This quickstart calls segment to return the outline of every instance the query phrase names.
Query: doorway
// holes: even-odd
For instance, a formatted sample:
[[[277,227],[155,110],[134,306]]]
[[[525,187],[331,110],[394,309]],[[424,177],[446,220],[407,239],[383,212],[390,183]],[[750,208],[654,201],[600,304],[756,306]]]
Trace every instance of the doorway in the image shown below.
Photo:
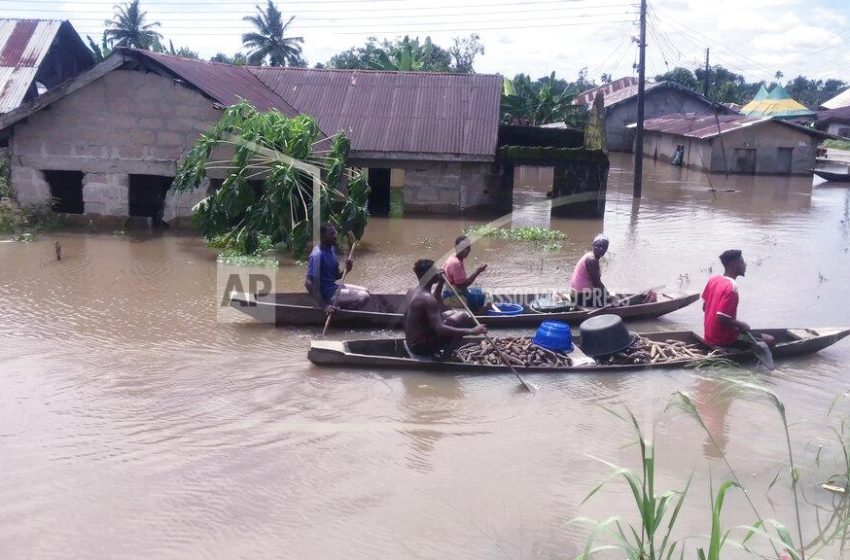
[[[370,188],[370,192],[368,200],[368,208],[371,215],[378,216],[389,216],[391,205],[390,201],[391,197],[391,168],[368,168],[368,181]]]
[[[153,175],[138,175],[130,174],[129,179],[129,216],[134,217],[150,217],[154,226],[161,225],[163,221],[164,203],[166,194],[173,182],[173,177]]]
[[[83,181],[84,173],[79,171],[52,171],[43,171],[43,175],[50,188],[50,195],[52,199],[52,210],[57,213],[76,214],[84,214]]]
[[[777,164],[776,173],[781,174],[792,174],[793,148],[778,148],[777,157]]]
[[[752,148],[738,148],[734,150],[735,160],[735,167],[734,169],[736,173],[748,173],[750,174],[755,173],[756,165],[756,149]]]

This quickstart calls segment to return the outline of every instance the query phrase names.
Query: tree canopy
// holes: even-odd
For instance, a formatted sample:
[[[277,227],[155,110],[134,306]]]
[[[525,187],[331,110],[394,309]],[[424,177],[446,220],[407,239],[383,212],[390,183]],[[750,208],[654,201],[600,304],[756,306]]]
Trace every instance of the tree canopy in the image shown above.
[[[475,56],[484,52],[484,48],[477,33],[465,38],[455,38],[452,46],[446,49],[434,44],[429,36],[420,42],[419,37],[411,39],[408,35],[391,41],[387,39],[379,40],[375,37],[370,37],[362,47],[354,47],[333,56],[325,66],[330,68],[345,69],[365,69],[399,71],[419,71],[473,73]]]
[[[709,84],[708,99],[722,103],[728,102],[740,104],[745,104],[752,99],[763,82],[748,82],[743,75],[734,73],[721,66],[715,66],[709,68],[708,79]],[[801,103],[811,108],[817,107],[847,87],[843,81],[834,79],[820,80],[809,79],[803,76],[799,76],[782,84],[791,96]],[[705,68],[697,68],[693,71],[681,67],[677,67],[667,72],[656,76],[656,81],[671,81],[703,95],[706,75]],[[764,85],[769,89],[781,84],[783,73],[778,71],[775,75],[777,80]]]
[[[303,37],[297,37],[287,36],[288,29],[296,16],[291,16],[284,24],[282,14],[271,0],[267,0],[266,10],[257,5],[257,14],[252,16],[246,16],[242,19],[255,25],[256,31],[243,34],[242,39],[243,45],[249,50],[248,57],[249,63],[257,65],[267,61],[270,66],[302,66],[306,64],[302,56]]]
[[[157,21],[146,23],[147,12],[141,11],[140,0],[132,0],[124,5],[116,5],[114,14],[112,19],[105,22],[107,27],[105,32],[109,42],[110,47],[132,47],[142,49],[148,49],[156,42],[162,38],[161,34],[154,29],[161,27]]]
[[[296,255],[304,255],[313,230],[313,204],[319,204],[321,220],[333,222],[342,230],[361,238],[366,224],[369,187],[361,172],[346,166],[351,143],[341,132],[329,139],[320,138],[321,132],[313,118],[303,115],[288,119],[277,111],[259,112],[244,100],[226,109],[213,129],[203,134],[179,166],[172,188],[177,192],[192,191],[202,185],[209,169],[223,170],[225,176],[220,187],[195,206],[193,219],[205,238],[219,246],[244,254],[256,254],[264,249],[273,248]],[[313,200],[313,179],[302,164],[314,165],[321,170],[320,201]],[[230,159],[220,160],[222,150],[234,152]],[[326,147],[322,153],[314,152],[317,143]]]

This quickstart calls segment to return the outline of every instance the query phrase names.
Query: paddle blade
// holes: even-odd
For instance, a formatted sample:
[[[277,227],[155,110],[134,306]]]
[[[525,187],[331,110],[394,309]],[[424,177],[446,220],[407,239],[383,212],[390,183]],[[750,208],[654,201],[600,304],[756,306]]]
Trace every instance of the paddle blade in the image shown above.
[[[769,346],[763,341],[756,339],[750,332],[750,337],[753,343],[753,350],[757,358],[768,370],[773,371],[775,368],[774,360]]]

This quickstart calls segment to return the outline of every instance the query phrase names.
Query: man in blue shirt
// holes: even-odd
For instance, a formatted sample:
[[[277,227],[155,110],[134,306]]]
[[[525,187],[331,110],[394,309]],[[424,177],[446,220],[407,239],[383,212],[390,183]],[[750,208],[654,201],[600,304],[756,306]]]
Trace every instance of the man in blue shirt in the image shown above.
[[[305,287],[307,291],[326,311],[331,312],[336,308],[359,308],[365,305],[369,299],[369,291],[362,287],[350,284],[336,285],[342,275],[336,253],[337,239],[337,232],[335,227],[328,223],[323,223],[320,227],[320,243],[314,248],[309,257],[305,282]],[[346,259],[345,265],[348,272],[352,269],[353,263],[351,259]]]

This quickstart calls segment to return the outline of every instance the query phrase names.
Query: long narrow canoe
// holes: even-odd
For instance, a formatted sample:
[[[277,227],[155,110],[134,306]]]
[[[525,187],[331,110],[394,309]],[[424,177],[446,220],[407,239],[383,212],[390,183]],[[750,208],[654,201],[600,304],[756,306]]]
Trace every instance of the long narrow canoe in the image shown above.
[[[312,342],[307,358],[317,366],[333,367],[346,366],[350,367],[434,370],[452,374],[509,373],[509,369],[503,365],[480,365],[451,361],[445,362],[412,358],[407,354],[402,338],[376,338],[344,341],[317,340]],[[770,334],[776,338],[777,344],[772,350],[775,360],[817,352],[835,343],[850,334],[850,329],[836,328],[822,328],[814,329],[803,328],[799,329],[766,329],[754,332]],[[570,367],[540,367],[518,368],[519,372],[559,373],[634,370],[638,369],[682,367],[702,360],[691,358],[667,361],[653,364],[599,365],[576,349],[571,355],[574,365]],[[708,351],[701,338],[692,331],[641,334],[646,338],[656,341],[678,340],[691,344],[701,344]],[[732,349],[713,356],[739,362],[753,361],[756,357],[752,351]]]
[[[278,325],[311,326],[322,326],[327,318],[324,310],[317,307],[311,297],[304,293],[275,293],[255,298],[245,294],[232,295],[230,306],[262,322]],[[479,315],[479,320],[490,328],[536,327],[544,320],[562,321],[571,324],[577,324],[588,318],[595,308],[578,307],[572,311],[544,313],[533,311],[529,304],[539,298],[551,297],[553,293],[527,293],[508,295],[498,295],[494,297],[497,303],[515,303],[523,305],[523,313],[516,315]],[[372,294],[367,308],[359,310],[337,310],[331,325],[338,327],[380,328],[401,328],[405,296],[401,294]],[[606,313],[619,315],[623,320],[656,318],[687,306],[700,298],[698,293],[658,294],[658,302],[642,303],[605,309]]]
[[[816,175],[830,182],[850,182],[850,173],[845,172],[843,173],[833,172],[815,169],[813,172]]]

